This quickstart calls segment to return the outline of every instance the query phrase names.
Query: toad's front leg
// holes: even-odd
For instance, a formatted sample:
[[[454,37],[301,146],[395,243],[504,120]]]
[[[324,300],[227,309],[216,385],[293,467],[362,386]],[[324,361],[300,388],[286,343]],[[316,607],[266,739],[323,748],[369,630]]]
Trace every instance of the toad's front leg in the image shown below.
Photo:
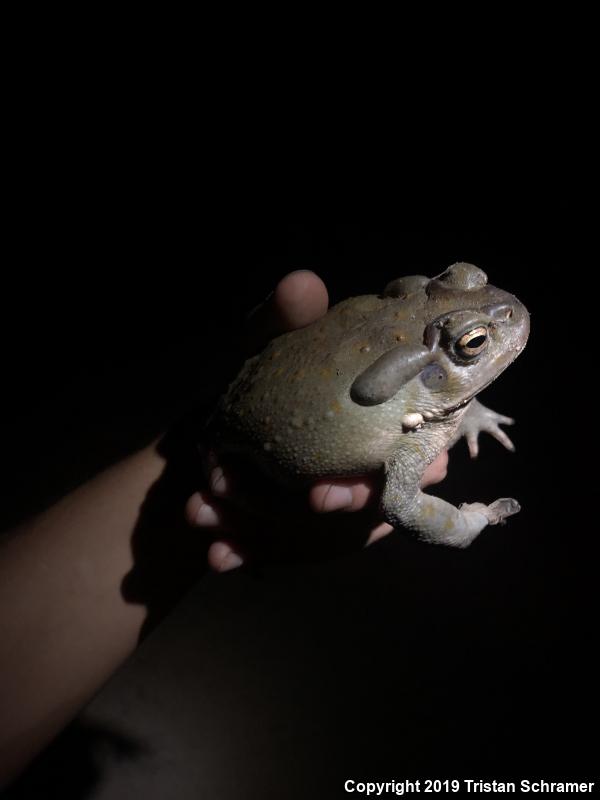
[[[455,435],[448,446],[453,446],[461,437],[465,436],[471,457],[476,458],[479,451],[478,438],[480,432],[487,432],[512,452],[516,448],[505,432],[501,429],[499,425],[514,425],[514,419],[497,413],[480,403],[477,399],[473,399],[464,414]]]
[[[419,486],[419,481],[426,464],[413,457],[409,459],[396,458],[388,462],[385,469],[385,485],[382,497],[382,510],[386,521],[394,527],[403,527],[413,532],[418,538],[431,543],[463,548],[467,547],[487,525],[497,524],[520,510],[519,502],[510,498],[501,498],[488,505],[481,503],[463,504],[458,508],[441,499],[422,492]]]

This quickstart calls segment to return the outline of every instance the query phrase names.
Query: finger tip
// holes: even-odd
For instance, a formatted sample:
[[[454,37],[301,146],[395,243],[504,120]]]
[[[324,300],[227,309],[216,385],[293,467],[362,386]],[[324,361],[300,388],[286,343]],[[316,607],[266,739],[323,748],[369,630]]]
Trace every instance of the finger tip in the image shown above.
[[[210,490],[215,496],[224,497],[229,493],[230,487],[230,482],[222,467],[217,466],[210,472],[209,482]]]
[[[352,508],[353,502],[353,494],[350,487],[333,484],[322,484],[312,488],[309,498],[311,509],[319,513],[329,513]]]
[[[210,567],[217,572],[226,572],[240,567],[244,562],[242,556],[233,549],[228,543],[221,541],[212,543],[208,551],[207,558]]]
[[[196,524],[196,517],[199,509],[203,503],[200,493],[196,492],[186,502],[184,514],[188,523],[194,525]]]
[[[195,493],[188,501],[185,508],[185,516],[189,524],[195,527],[216,527],[219,523],[219,515],[217,511],[210,502],[208,502],[206,497],[199,493]]]
[[[325,285],[323,281],[313,270],[306,268],[300,268],[292,271],[286,274],[278,283],[274,292],[279,292],[298,291],[308,289],[318,286],[322,287],[326,291]]]
[[[325,284],[317,274],[310,270],[302,269],[289,273],[278,284],[274,292],[273,301],[285,329],[293,329],[306,326],[326,313],[328,306],[328,293]]]
[[[316,484],[310,488],[308,496],[308,503],[310,510],[317,513],[321,513],[322,509],[324,495],[328,487],[322,484]]]

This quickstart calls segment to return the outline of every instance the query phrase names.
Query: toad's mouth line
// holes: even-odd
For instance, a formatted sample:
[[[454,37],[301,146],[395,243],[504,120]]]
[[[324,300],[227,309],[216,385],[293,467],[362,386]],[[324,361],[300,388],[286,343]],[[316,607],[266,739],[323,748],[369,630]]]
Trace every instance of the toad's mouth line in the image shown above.
[[[425,416],[425,421],[432,422],[441,421],[446,419],[451,415],[465,407],[469,403],[480,393],[496,380],[503,371],[513,362],[511,361],[507,364],[492,378],[471,395],[456,405],[442,410],[437,414],[427,419]]]
[[[460,403],[452,407],[445,409],[443,409],[439,417],[434,417],[432,421],[439,418],[445,418],[463,408],[474,399],[479,392],[477,392],[467,398]]]

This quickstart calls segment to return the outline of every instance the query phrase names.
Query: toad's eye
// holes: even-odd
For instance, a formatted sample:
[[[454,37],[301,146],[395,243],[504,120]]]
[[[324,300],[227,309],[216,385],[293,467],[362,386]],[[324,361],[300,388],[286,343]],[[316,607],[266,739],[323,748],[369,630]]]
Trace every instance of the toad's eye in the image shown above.
[[[488,333],[486,328],[482,326],[474,329],[464,334],[456,343],[456,349],[460,356],[469,358],[477,355],[482,352],[486,346],[488,338]]]

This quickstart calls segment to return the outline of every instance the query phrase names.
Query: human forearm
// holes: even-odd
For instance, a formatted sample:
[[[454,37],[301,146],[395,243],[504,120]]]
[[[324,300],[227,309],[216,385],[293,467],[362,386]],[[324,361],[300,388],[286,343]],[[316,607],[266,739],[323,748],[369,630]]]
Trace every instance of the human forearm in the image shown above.
[[[121,583],[133,566],[131,539],[146,495],[163,470],[165,462],[152,445],[107,470],[10,535],[0,550],[0,749],[0,783],[16,772],[64,726],[134,649],[147,613],[145,605],[125,601]]]

